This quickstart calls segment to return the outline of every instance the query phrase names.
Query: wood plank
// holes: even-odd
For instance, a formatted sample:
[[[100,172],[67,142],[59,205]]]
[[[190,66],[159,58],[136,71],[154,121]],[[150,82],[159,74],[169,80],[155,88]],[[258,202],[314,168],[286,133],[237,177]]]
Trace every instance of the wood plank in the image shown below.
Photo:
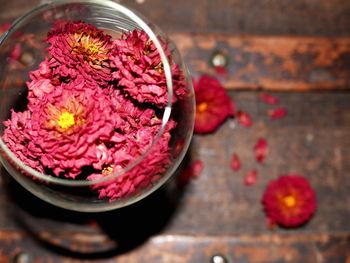
[[[131,252],[122,253],[117,249],[101,251],[90,245],[83,246],[72,242],[71,245],[74,251],[70,252],[57,246],[40,247],[33,244],[35,241],[23,233],[0,231],[0,262],[12,262],[13,258],[24,257],[30,260],[24,262],[66,262],[93,262],[113,262],[117,260],[121,263],[133,262],[142,263],[198,263],[209,262],[214,255],[222,255],[231,263],[276,263],[283,262],[298,263],[303,262],[307,263],[322,262],[342,263],[350,261],[350,245],[349,236],[335,235],[331,236],[289,235],[249,235],[237,237],[231,236],[218,237],[214,236],[203,236],[199,237],[179,235],[163,235],[151,238],[146,244],[135,249]],[[96,236],[85,236],[86,241],[96,239]],[[58,256],[54,254],[60,252]]]
[[[211,62],[216,53],[222,54],[228,62],[226,69],[227,74],[221,78],[227,88],[238,90],[246,89],[284,91],[350,90],[350,38],[346,37],[335,38],[317,37],[273,36],[268,37],[262,36],[242,36],[215,34],[174,34],[170,36],[177,45],[191,72],[195,75],[206,73],[216,74]]]
[[[295,92],[316,91],[328,91],[337,90],[350,91],[350,37],[326,38],[327,37],[265,36],[237,36],[217,34],[178,34],[171,35],[193,76],[198,76],[202,74],[212,74],[218,76],[228,89],[239,90],[262,90]],[[8,87],[25,85],[28,69],[24,66],[18,66],[11,70],[12,74],[3,80]],[[225,74],[218,74],[212,64],[213,57],[219,53],[228,62],[225,66]],[[26,48],[26,42],[21,45]]]
[[[167,32],[210,33],[246,34],[255,35],[273,35],[336,36],[348,36],[350,29],[350,2],[342,0],[304,0],[282,1],[264,0],[266,1],[247,0],[243,1],[237,0],[197,0],[193,1],[183,0],[172,1],[156,0],[120,0],[119,2],[127,6],[136,10],[155,23]],[[49,1],[47,0],[17,0],[13,1],[1,0],[1,12],[0,21],[11,20],[23,14],[40,3]]]

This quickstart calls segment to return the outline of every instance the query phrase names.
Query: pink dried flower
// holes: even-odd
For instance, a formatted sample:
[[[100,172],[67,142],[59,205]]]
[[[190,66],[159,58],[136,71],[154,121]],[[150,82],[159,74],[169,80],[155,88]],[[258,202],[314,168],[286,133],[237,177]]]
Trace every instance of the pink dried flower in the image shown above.
[[[118,86],[139,102],[142,103],[146,102],[154,104],[159,107],[165,107],[168,101],[168,96],[166,80],[162,62],[157,49],[146,33],[135,29],[134,31],[125,33],[122,38],[114,41],[111,55],[110,53],[111,67],[116,70],[112,75],[118,82]],[[170,64],[174,90],[173,103],[186,94],[184,76],[178,65],[173,62],[171,58],[171,53],[167,44],[159,37]]]
[[[268,153],[268,145],[266,139],[262,138],[259,138],[257,142],[254,146],[254,150],[256,159],[259,163],[262,163],[265,159]]]
[[[99,198],[108,198],[110,202],[122,198],[129,196],[150,186],[157,181],[160,177],[167,169],[171,162],[169,150],[169,141],[171,137],[170,132],[175,127],[175,122],[171,121],[167,125],[166,130],[149,152],[139,164],[129,171],[108,182],[96,184],[92,188],[99,192]],[[95,180],[100,179],[117,171],[124,167],[119,165],[116,166],[112,163],[108,166],[107,172],[102,171],[102,173],[90,175],[87,179],[90,180]]]
[[[260,99],[265,103],[271,105],[275,105],[279,103],[279,99],[276,97],[270,94],[264,93],[262,94],[260,94]]]
[[[239,157],[238,154],[234,153],[233,152],[231,159],[231,164],[230,162],[231,169],[235,171],[239,171],[241,167],[241,162]]]
[[[60,21],[55,24],[53,29],[49,32],[47,41],[50,45],[48,51],[51,56],[49,62],[54,74],[64,80],[68,78],[74,79],[78,75],[83,75],[86,81],[95,81],[101,86],[106,86],[111,79],[111,71],[109,67],[109,54],[111,47],[111,36],[105,34],[92,25],[84,23],[80,21],[74,22],[68,22]]]
[[[234,104],[224,88],[221,84],[216,78],[205,75],[202,75],[197,83],[195,83],[196,109],[195,125],[194,130],[197,133],[203,134],[210,133],[216,130],[228,117],[232,117],[235,111]]]
[[[250,115],[246,112],[242,111],[238,111],[236,115],[237,117],[238,122],[243,126],[248,128],[249,127],[252,125],[252,120]]]
[[[31,111],[30,128],[28,131],[29,139],[32,145],[27,146],[30,151],[37,153],[37,157],[43,166],[49,169],[57,176],[64,172],[64,176],[74,178],[81,172],[82,167],[87,166],[92,166],[96,169],[102,169],[105,163],[110,162],[113,158],[112,153],[106,146],[106,142],[114,145],[115,128],[123,125],[124,121],[119,117],[115,110],[115,106],[112,102],[107,90],[103,90],[96,87],[91,87],[85,86],[84,92],[77,91],[74,82],[56,87],[50,93],[46,94],[44,99],[38,102],[29,104],[29,110]]]
[[[288,113],[287,109],[280,107],[282,108],[278,108],[271,110],[268,111],[268,115],[269,115],[271,119],[276,120],[276,119],[280,119],[286,116]]]
[[[12,111],[10,119],[4,122],[4,125],[6,128],[2,137],[7,146],[15,155],[19,159],[25,164],[41,172],[44,172],[44,168],[40,162],[37,157],[37,151],[33,151],[31,150],[33,142],[32,143],[30,135],[31,129],[31,115],[30,111],[19,112],[17,113]]]

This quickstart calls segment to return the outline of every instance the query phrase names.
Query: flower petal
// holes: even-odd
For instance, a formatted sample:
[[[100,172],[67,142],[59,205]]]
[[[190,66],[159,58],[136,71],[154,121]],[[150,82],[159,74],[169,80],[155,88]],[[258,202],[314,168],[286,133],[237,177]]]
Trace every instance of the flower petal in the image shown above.
[[[275,105],[279,103],[279,99],[276,97],[270,94],[264,93],[263,94],[259,94],[261,95],[259,96],[262,101],[267,104],[271,105]]]
[[[246,186],[250,186],[255,184],[257,180],[258,174],[257,170],[251,170],[244,178],[244,183]]]
[[[233,152],[231,159],[231,169],[235,171],[239,171],[241,167],[241,162],[239,157],[238,154],[234,153]]]
[[[258,162],[261,163],[264,161],[268,153],[268,144],[265,138],[259,138],[257,142],[254,146],[255,157]]]
[[[268,111],[268,116],[269,114],[270,118],[276,120],[276,119],[280,119],[286,116],[288,113],[287,109],[285,108],[279,107],[281,108],[278,108],[271,110]]]
[[[252,125],[252,119],[250,115],[246,112],[242,111],[238,111],[236,115],[237,117],[238,122],[243,126],[248,128],[249,127]]]

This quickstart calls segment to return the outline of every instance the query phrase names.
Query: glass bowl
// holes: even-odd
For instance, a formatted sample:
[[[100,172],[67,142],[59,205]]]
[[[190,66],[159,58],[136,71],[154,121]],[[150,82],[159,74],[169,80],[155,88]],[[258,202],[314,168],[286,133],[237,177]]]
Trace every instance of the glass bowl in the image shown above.
[[[2,164],[13,178],[34,195],[54,205],[67,209],[85,212],[107,211],[125,206],[144,198],[162,185],[174,172],[184,157],[193,133],[194,117],[194,93],[188,72],[175,46],[159,28],[131,10],[112,1],[84,0],[60,0],[39,6],[15,21],[10,28],[0,39],[0,154]]]

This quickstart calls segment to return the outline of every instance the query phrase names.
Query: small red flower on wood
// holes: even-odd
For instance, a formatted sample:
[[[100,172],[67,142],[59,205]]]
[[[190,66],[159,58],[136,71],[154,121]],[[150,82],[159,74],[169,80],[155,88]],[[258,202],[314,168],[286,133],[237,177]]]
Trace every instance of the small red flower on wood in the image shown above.
[[[272,224],[276,224],[287,228],[300,226],[309,221],[314,214],[317,206],[316,195],[308,180],[300,175],[290,174],[291,175],[280,176],[278,179],[270,181],[262,197],[262,202],[268,221]]]

